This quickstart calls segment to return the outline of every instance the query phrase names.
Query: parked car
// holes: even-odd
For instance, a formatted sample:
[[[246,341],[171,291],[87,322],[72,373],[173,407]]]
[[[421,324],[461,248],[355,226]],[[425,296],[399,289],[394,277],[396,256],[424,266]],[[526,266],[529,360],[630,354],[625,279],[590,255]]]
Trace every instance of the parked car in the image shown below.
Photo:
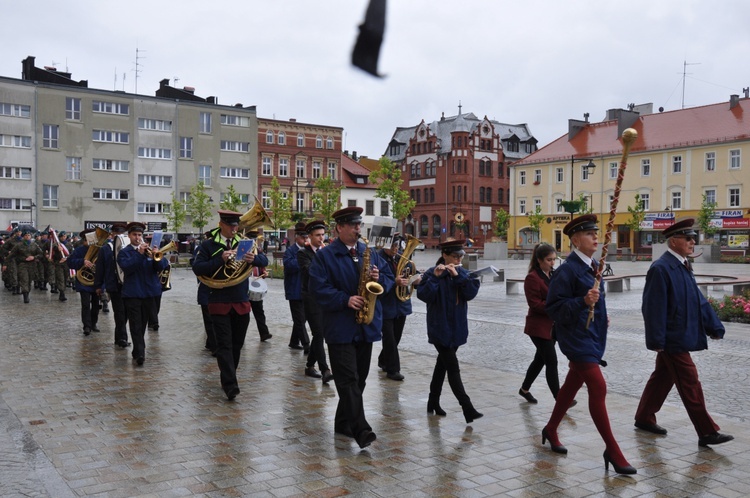
[[[425,249],[425,245],[424,243],[420,243],[416,246],[415,250],[424,251]]]

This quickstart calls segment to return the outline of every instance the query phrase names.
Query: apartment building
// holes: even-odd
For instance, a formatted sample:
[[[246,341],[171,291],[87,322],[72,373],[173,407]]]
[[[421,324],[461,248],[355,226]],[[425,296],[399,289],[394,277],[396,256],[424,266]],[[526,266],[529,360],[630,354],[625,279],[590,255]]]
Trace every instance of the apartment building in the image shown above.
[[[604,121],[598,123],[569,119],[569,132],[511,167],[511,221],[509,233],[509,247],[530,248],[540,240],[552,243],[559,251],[568,249],[568,240],[563,240],[562,229],[571,218],[562,202],[584,198],[587,208],[599,216],[602,229],[609,218],[622,152],[621,133],[630,126],[638,132],[638,138],[631,148],[617,208],[612,239],[619,248],[649,255],[652,244],[662,242],[661,231],[682,217],[698,215],[704,198],[716,204],[712,224],[719,229],[719,239],[724,249],[741,250],[747,247],[750,233],[749,202],[745,187],[749,177],[746,164],[750,147],[750,100],[747,88],[743,97],[733,94],[727,102],[673,111],[652,113],[652,104],[609,110]],[[635,232],[628,227],[628,206],[635,207],[635,194],[640,196],[647,216]],[[529,225],[528,214],[538,210],[546,217],[537,234]]]

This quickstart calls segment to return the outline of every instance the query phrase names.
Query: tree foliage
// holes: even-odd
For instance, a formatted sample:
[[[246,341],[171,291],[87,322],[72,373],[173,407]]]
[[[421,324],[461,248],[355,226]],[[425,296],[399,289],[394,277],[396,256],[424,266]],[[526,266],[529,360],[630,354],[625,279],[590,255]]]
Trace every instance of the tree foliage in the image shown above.
[[[645,218],[645,212],[643,200],[640,198],[640,194],[636,193],[635,198],[634,206],[628,206],[627,209],[630,214],[630,218],[627,220],[626,225],[634,232],[639,232],[641,229],[641,225]]]
[[[410,197],[409,192],[401,188],[403,181],[399,167],[383,155],[379,161],[379,169],[372,171],[369,178],[372,183],[376,185],[376,190],[375,197],[388,200],[392,209],[393,217],[403,225],[407,217],[412,211],[416,204],[416,201]]]
[[[704,193],[702,198],[702,202],[700,210],[698,214],[697,221],[700,229],[706,237],[713,239],[713,237],[719,230],[712,222],[714,212],[717,206],[716,202],[708,201],[706,194]]]
[[[333,213],[340,209],[341,201],[341,192],[344,185],[337,185],[335,181],[329,176],[317,180],[315,184],[315,191],[312,196],[314,211],[320,214],[322,218],[328,226],[331,226]]]
[[[186,216],[186,205],[178,199],[174,192],[171,195],[172,199],[171,200],[170,209],[166,216],[168,223],[168,227],[169,231],[178,232],[184,223]]]
[[[198,229],[202,235],[204,232],[204,228],[207,224],[214,211],[213,201],[206,192],[204,183],[200,181],[191,188],[190,195],[186,204],[186,212],[191,218],[192,226]]]
[[[501,208],[496,211],[495,219],[494,230],[495,235],[503,239],[507,240],[507,238],[510,220],[510,214],[506,211]]]
[[[542,212],[540,206],[537,206],[534,212],[527,213],[528,220],[530,228],[538,234],[539,234],[541,230],[541,226],[545,219],[545,216]]]
[[[269,195],[271,202],[269,216],[277,230],[287,229],[292,219],[291,206],[292,208],[292,198],[286,191],[282,191],[277,177],[274,176],[271,182],[271,188]]]
[[[223,199],[218,207],[223,210],[229,210],[237,212],[240,211],[241,207],[243,204],[242,199],[240,195],[235,189],[233,184],[224,192]]]

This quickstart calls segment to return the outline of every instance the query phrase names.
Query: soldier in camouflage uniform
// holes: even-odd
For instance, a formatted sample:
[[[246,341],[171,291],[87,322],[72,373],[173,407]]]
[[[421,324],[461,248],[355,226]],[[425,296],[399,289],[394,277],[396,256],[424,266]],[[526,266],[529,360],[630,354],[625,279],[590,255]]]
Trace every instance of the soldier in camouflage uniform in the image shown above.
[[[22,241],[14,245],[9,254],[9,258],[15,260],[18,271],[18,279],[20,288],[24,299],[24,303],[30,303],[29,294],[32,281],[36,271],[36,265],[39,258],[43,257],[43,253],[37,244],[31,240],[31,231],[23,232]]]
[[[2,254],[3,266],[2,265],[3,278],[6,283],[6,288],[16,295],[20,294],[20,289],[18,279],[17,267],[14,258],[9,258],[9,253],[15,245],[21,241],[21,233],[19,228],[13,229],[11,234],[3,246]]]
[[[37,244],[45,256],[38,261],[36,271],[37,271],[37,275],[34,288],[47,291],[47,283],[49,279],[50,267],[48,258],[50,241],[48,230],[43,230],[38,239]]]
[[[54,294],[59,292],[59,301],[67,301],[65,294],[66,284],[70,274],[70,270],[67,263],[67,258],[55,243],[50,242],[52,246],[52,258],[49,260],[51,268],[50,275],[50,292]],[[66,232],[62,231],[58,233],[59,240],[68,250],[68,255],[72,250],[67,240],[68,237]],[[46,255],[50,254],[47,251]]]

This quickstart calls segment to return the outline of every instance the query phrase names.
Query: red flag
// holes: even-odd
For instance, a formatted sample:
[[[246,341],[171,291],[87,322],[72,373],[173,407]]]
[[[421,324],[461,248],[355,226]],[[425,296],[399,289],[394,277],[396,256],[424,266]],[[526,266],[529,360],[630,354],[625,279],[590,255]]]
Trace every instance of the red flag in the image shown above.
[[[54,240],[54,242],[57,246],[62,254],[66,259],[69,255],[69,252],[66,246],[60,242],[57,233],[54,229],[50,229],[50,231]]]

